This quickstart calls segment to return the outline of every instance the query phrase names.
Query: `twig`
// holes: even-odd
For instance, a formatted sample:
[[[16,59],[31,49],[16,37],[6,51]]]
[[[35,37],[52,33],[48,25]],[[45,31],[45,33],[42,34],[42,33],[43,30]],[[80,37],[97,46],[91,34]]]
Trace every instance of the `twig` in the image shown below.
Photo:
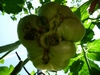
[[[21,60],[21,59],[17,52],[15,52],[19,60]]]
[[[91,74],[91,66],[90,65],[87,57],[84,49],[82,43],[81,46],[84,56],[88,69],[90,74]]]

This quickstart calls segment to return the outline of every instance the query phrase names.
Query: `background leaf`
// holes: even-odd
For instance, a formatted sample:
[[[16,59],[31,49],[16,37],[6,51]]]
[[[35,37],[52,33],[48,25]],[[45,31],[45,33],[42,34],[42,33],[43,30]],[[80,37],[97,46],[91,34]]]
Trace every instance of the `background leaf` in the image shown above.
[[[94,41],[87,44],[88,50],[88,52],[100,52],[100,39],[98,39]]]

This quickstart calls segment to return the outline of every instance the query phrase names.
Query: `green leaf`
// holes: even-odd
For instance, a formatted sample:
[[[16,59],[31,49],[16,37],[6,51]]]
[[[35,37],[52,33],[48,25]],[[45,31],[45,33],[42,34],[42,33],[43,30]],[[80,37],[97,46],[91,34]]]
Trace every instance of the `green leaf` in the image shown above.
[[[56,3],[66,5],[66,0],[55,0]]]
[[[6,66],[0,66],[0,75],[10,75],[10,74],[14,68],[11,64],[9,68]]]
[[[86,33],[84,37],[81,42],[84,43],[90,42],[93,41],[94,31],[91,29],[86,29]]]
[[[2,53],[8,51],[15,50],[17,48],[19,48],[17,47],[21,44],[19,43],[21,42],[17,41],[14,43],[3,46],[0,47],[0,53]]]
[[[75,12],[76,16],[77,14],[81,20],[83,20],[87,18],[88,16],[89,18],[89,15],[87,11],[88,6],[89,8],[90,1],[88,1],[86,2],[78,8]]]
[[[7,2],[9,3],[6,3],[4,7],[4,11],[9,14],[11,13],[16,14],[22,11],[22,8],[17,4],[11,3]]]
[[[4,64],[4,59],[0,59],[0,64]]]
[[[87,44],[88,50],[88,52],[100,52],[100,39],[98,39],[94,41]]]
[[[13,71],[14,67],[13,65],[10,65],[10,67],[8,71],[9,71],[9,74]]]
[[[0,66],[0,75],[9,75],[8,72],[9,68],[6,66]]]
[[[86,62],[83,56],[81,59],[84,63],[82,69],[80,70],[78,75],[90,75],[89,72]]]
[[[32,3],[28,1],[29,2],[26,2],[28,10],[30,11],[31,7],[33,9]]]
[[[28,12],[27,8],[23,8],[25,14],[28,14]]]
[[[32,70],[31,75],[35,75],[35,71],[33,71]]]
[[[87,54],[88,58],[92,59],[93,60],[100,61],[100,52],[94,52],[92,53],[88,52]]]
[[[100,71],[100,69],[99,64],[95,63],[94,60],[89,60],[89,62],[90,66],[95,68],[96,69]]]

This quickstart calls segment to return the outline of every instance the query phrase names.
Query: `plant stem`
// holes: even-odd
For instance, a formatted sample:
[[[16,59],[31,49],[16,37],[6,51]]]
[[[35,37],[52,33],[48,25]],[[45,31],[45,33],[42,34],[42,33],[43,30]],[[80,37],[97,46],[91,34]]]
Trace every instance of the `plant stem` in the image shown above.
[[[11,52],[12,52],[12,50],[7,52],[1,57],[0,58],[1,59],[2,59]]]
[[[17,49],[20,44],[20,41],[17,41],[11,44],[5,45],[0,47],[0,53],[2,53],[8,51],[12,51],[16,49],[16,47]]]
[[[84,56],[88,69],[90,74],[91,74],[91,66],[90,65],[87,57],[84,49],[82,43],[81,46]]]

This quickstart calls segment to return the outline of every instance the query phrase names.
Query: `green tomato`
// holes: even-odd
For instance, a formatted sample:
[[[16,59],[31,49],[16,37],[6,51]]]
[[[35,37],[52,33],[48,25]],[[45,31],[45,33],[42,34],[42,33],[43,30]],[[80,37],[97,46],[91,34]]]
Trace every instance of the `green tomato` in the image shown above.
[[[69,7],[62,5],[60,5],[54,2],[49,2],[51,3],[48,3],[44,5],[41,7],[40,8],[38,12],[39,17],[40,16],[42,16],[46,17],[49,23],[50,31],[52,30],[56,30],[54,31],[58,33],[56,34],[60,34],[59,35],[62,39],[67,41],[67,40],[75,42],[79,41],[84,37],[85,33],[86,32],[84,27],[80,20],[77,16],[77,15],[74,14]]]

